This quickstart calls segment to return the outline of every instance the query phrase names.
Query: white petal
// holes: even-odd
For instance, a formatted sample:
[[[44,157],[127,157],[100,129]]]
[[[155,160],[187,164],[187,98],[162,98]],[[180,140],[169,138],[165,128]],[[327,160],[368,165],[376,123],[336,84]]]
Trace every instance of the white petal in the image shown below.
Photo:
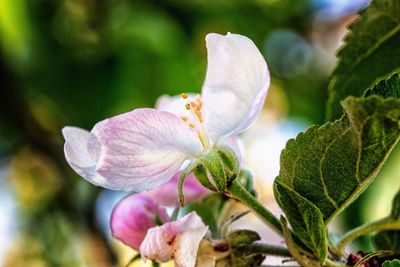
[[[242,35],[234,34],[221,35],[213,33],[207,35],[206,40],[208,52],[208,64],[206,77],[202,91],[202,99],[204,103],[204,120],[209,134],[213,139],[239,133],[247,129],[256,119],[263,106],[270,80],[269,73],[266,62],[260,52],[252,41],[248,38]]]
[[[66,160],[74,171],[88,181],[96,185],[111,189],[119,189],[119,187],[111,183],[99,174],[96,171],[97,162],[98,158],[96,156],[96,139],[87,131],[83,129],[76,127],[71,127],[67,126],[62,129],[62,133],[65,139],[64,150]]]
[[[192,212],[176,221],[165,223],[164,225],[152,228],[148,230],[147,234],[140,247],[140,252],[143,258],[164,262],[174,258],[175,266],[178,267],[194,267],[200,242],[208,231],[208,227],[204,224],[199,216],[194,212]]]
[[[93,129],[92,132],[98,139],[101,145],[101,149],[97,168],[97,172],[99,173],[109,181],[125,190],[142,191],[154,188],[166,182],[177,172],[184,161],[191,157],[195,157],[201,152],[202,146],[195,132],[186,125],[180,118],[173,114],[168,112],[151,109],[136,109],[130,112],[116,116],[98,123]]]
[[[191,112],[185,108],[187,101],[183,99],[180,95],[171,96],[167,95],[162,95],[157,99],[155,107],[157,110],[166,111],[167,111],[187,120],[187,123],[192,123],[190,124],[196,125],[196,123],[193,116]],[[190,93],[186,95],[188,95],[188,99],[190,100],[194,100],[196,98],[196,94]]]
[[[177,235],[175,239],[173,244],[175,251],[174,257],[175,267],[194,267],[196,262],[197,254],[200,242],[208,231],[208,227],[204,225],[201,219],[196,213],[192,212],[183,218],[186,218],[185,229],[181,234]]]

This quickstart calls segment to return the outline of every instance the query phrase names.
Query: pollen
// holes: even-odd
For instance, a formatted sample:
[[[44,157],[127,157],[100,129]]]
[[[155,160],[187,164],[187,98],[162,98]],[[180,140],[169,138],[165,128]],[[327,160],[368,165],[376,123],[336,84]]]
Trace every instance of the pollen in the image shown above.
[[[189,127],[194,129],[195,128],[196,128],[194,124],[190,123],[188,125]]]
[[[188,118],[184,116],[181,116],[181,119],[185,122],[189,121],[188,120]]]
[[[186,103],[185,106],[186,110],[190,110],[191,109],[191,105],[188,103]]]
[[[180,95],[183,100],[184,98],[184,100],[188,98],[188,95],[185,93],[181,93]]]

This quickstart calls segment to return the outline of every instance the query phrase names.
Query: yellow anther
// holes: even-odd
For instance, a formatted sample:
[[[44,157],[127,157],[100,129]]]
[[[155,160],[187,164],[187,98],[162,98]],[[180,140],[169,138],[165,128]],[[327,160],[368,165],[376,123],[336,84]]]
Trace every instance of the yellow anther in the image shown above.
[[[191,123],[190,123],[187,125],[191,128],[195,128],[195,125]]]
[[[185,103],[185,108],[188,110],[192,109],[191,108],[191,106],[188,102],[186,105]]]
[[[184,116],[182,116],[181,119],[185,122],[189,121],[188,120],[188,118]]]
[[[187,99],[188,97],[189,96],[185,93],[181,93],[180,95],[182,99]]]

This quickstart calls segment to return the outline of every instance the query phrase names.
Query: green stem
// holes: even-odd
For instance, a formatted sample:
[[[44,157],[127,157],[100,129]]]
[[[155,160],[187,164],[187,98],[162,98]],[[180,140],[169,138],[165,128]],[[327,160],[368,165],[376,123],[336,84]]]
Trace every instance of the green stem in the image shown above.
[[[348,265],[337,263],[328,259],[326,259],[325,266],[330,267],[345,267]]]
[[[271,228],[279,234],[282,235],[282,228],[279,220],[268,210],[252,195],[245,189],[235,180],[226,188],[226,194],[231,197],[235,198],[247,206],[260,216],[267,224],[271,226]]]
[[[241,246],[237,249],[237,252],[242,253],[243,253],[243,257],[244,256],[252,254],[257,254],[259,253],[269,255],[285,257],[292,257],[288,249],[283,247],[275,246],[256,242],[249,245],[245,245]]]
[[[385,230],[400,230],[400,220],[394,220],[390,218],[385,218],[380,220],[360,226],[352,230],[345,235],[338,243],[337,248],[341,253],[343,255],[344,248],[351,242],[361,236],[368,233]]]

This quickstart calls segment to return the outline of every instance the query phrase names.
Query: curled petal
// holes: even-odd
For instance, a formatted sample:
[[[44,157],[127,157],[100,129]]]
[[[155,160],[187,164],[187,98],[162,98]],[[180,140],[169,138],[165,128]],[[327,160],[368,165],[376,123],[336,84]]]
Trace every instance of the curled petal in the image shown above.
[[[67,126],[62,129],[62,133],[65,139],[64,150],[65,157],[67,161],[73,170],[88,181],[96,185],[111,189],[119,189],[119,187],[113,184],[98,173],[97,174],[96,168],[98,159],[95,145],[96,141],[95,137],[91,135],[88,131],[77,127],[73,127]]]
[[[168,112],[145,108],[146,109],[136,109],[130,112],[116,116],[98,123],[92,130],[92,134],[98,139],[101,148],[99,154],[98,164],[96,170],[100,174],[113,184],[117,185],[124,190],[142,191],[152,189],[166,182],[178,171],[182,164],[186,159],[195,157],[201,152],[202,148],[201,144],[195,132],[186,125],[180,118],[173,114]]]
[[[169,221],[169,218],[164,208],[160,207],[153,199],[141,193],[133,194],[121,200],[115,207],[112,213],[110,223],[112,234],[113,236],[134,249],[138,250],[147,233],[148,229],[156,226],[156,221],[158,220],[164,223]]]
[[[148,195],[161,205],[166,206],[175,206],[179,205],[178,190],[178,186],[179,178],[182,172],[178,172],[166,183],[154,189],[147,192]],[[185,198],[185,203],[188,204],[193,203],[199,201],[211,192],[198,182],[194,174],[192,173],[187,176],[184,185],[183,190]]]
[[[192,212],[178,220],[173,222],[167,223],[161,226],[152,228],[149,230],[140,248],[140,252],[143,258],[164,262],[174,258],[175,266],[178,267],[194,267],[196,262],[196,258],[199,245],[208,230],[208,227],[204,225],[200,217],[196,213]]]
[[[214,140],[229,135],[237,134],[247,129],[256,119],[263,106],[270,80],[269,73],[266,62],[260,52],[252,41],[248,38],[242,35],[234,34],[221,35],[213,33],[207,35],[206,40],[208,52],[208,64],[206,76],[202,91],[202,97],[204,104],[204,121],[209,134]]]

